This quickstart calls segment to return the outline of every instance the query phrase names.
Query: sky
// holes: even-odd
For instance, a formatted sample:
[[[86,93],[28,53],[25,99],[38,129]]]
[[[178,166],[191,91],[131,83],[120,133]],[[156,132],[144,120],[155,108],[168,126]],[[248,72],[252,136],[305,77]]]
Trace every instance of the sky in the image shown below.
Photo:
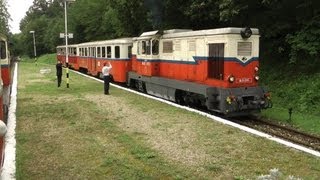
[[[26,13],[31,5],[33,4],[33,0],[7,0],[8,6],[8,10],[12,20],[9,23],[10,29],[13,34],[20,33],[19,26],[20,22],[26,14]]]

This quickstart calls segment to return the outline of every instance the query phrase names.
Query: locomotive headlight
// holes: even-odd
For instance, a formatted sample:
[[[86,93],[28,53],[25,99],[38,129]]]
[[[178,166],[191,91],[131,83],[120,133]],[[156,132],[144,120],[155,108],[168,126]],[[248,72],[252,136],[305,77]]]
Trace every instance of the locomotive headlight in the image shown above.
[[[259,76],[257,75],[254,77],[257,82],[259,80]]]
[[[253,69],[257,72],[259,71],[259,67],[257,66]]]
[[[244,27],[246,28],[241,29],[240,35],[241,33],[242,38],[246,39],[250,37],[252,34],[252,30],[248,27]]]
[[[235,77],[232,75],[230,75],[228,79],[230,83],[233,83],[235,81]]]

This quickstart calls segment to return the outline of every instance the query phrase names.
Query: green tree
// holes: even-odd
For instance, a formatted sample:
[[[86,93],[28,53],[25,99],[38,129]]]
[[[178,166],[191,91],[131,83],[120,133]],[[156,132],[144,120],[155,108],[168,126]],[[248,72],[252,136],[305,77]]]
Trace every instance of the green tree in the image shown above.
[[[3,34],[8,35],[9,31],[9,27],[8,22],[10,18],[10,16],[7,9],[7,4],[6,0],[0,0],[0,33]]]

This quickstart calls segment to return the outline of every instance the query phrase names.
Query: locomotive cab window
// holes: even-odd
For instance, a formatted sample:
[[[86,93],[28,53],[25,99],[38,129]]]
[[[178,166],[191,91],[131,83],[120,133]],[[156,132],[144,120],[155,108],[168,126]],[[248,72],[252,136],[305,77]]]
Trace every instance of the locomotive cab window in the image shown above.
[[[151,45],[149,44],[151,44],[149,40],[147,41],[142,41],[141,44],[142,42],[141,53],[142,54],[150,55],[151,46],[150,48]]]
[[[154,55],[158,55],[159,53],[159,41],[157,40],[152,40],[152,54]]]

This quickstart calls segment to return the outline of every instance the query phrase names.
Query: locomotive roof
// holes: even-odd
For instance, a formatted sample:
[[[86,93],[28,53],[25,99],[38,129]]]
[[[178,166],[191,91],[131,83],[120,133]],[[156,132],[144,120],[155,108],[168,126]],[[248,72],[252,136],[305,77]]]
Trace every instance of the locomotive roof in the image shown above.
[[[177,29],[167,30],[163,31],[163,32],[158,30],[156,31],[145,32],[141,34],[141,36],[136,39],[145,39],[150,38],[157,35],[162,35],[163,38],[174,38],[179,37],[198,36],[216,35],[225,34],[240,34],[243,28],[232,27],[228,27],[226,28],[209,29],[205,30],[197,30],[195,31],[187,29]],[[252,34],[255,35],[259,35],[259,30],[256,28],[251,28]]]

